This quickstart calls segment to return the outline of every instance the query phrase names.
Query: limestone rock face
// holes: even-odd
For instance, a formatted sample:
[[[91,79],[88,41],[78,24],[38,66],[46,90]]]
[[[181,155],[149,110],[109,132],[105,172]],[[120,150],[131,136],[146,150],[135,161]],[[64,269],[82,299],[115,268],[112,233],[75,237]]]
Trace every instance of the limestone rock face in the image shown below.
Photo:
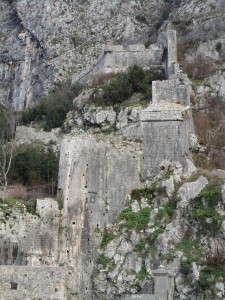
[[[193,87],[195,94],[195,103],[196,107],[203,108],[207,106],[207,100],[213,97],[218,96],[223,98],[225,94],[225,88],[224,79],[225,81],[224,64],[225,47],[224,40],[224,11],[225,5],[223,0],[215,1],[211,0],[203,1],[200,3],[196,0],[191,1],[183,0],[177,10],[172,12],[169,18],[171,21],[172,28],[177,30],[179,36],[178,47],[179,57],[178,62],[185,68],[189,63],[188,76],[197,76],[197,72],[202,79],[200,83],[193,82]],[[207,66],[205,70],[203,66]]]
[[[184,58],[180,59],[179,63],[185,63],[193,61],[196,56],[207,57],[216,66],[210,76],[206,78],[197,93],[197,98],[201,102],[211,94],[217,94],[222,97],[225,93],[224,74],[224,25],[223,18],[224,4],[223,0],[217,1],[209,0],[200,2],[196,0],[189,1],[185,0],[167,2],[162,0],[140,1],[117,0],[112,2],[108,0],[80,1],[71,0],[67,1],[59,0],[53,2],[49,0],[45,1],[40,0],[36,1],[21,0],[11,1],[3,0],[0,4],[0,38],[1,42],[0,59],[0,103],[7,106],[10,102],[13,108],[20,111],[27,107],[32,106],[37,99],[47,93],[53,86],[55,82],[64,81],[70,78],[80,78],[80,74],[87,70],[91,71],[96,64],[100,63],[106,44],[114,44],[123,48],[129,46],[131,51],[136,51],[132,44],[143,44],[149,40],[156,41],[156,32],[168,17],[171,27],[178,30],[179,36],[178,44],[186,43],[189,50]],[[160,51],[155,43],[151,51]],[[140,58],[133,61],[135,63],[144,59]]]
[[[154,24],[158,22],[168,5],[163,1],[153,0],[149,2],[121,0],[111,1],[106,0],[80,1],[71,0],[67,1],[59,0],[53,2],[49,0],[45,1],[26,0],[10,1],[3,0],[0,4],[0,38],[1,42],[0,59],[0,103],[7,105],[11,102],[14,109],[20,111],[34,103],[37,98],[47,93],[55,82],[64,81],[72,76],[80,73],[96,63],[104,48],[107,40],[119,44],[128,44],[143,43],[147,41],[149,34],[155,33]]]
[[[190,200],[195,198],[208,183],[208,181],[206,177],[200,176],[196,181],[188,183],[186,183],[180,187],[180,188],[177,193],[177,195],[181,200],[180,204],[179,202],[179,207],[184,207],[188,205],[189,201]]]
[[[61,253],[62,260],[68,257],[67,263],[71,270],[71,276],[68,282],[68,287],[71,293],[79,295],[75,299],[80,299],[81,296],[88,300],[92,291],[92,275],[97,258],[98,250],[104,229],[106,224],[112,224],[113,221],[125,206],[125,201],[128,194],[135,188],[140,187],[140,180],[139,176],[140,168],[140,159],[138,151],[134,151],[133,147],[128,144],[124,146],[117,143],[113,146],[109,141],[103,142],[104,141],[97,142],[95,138],[88,136],[63,139],[61,150],[59,185],[64,197],[64,223],[68,228],[65,235],[66,249],[64,246]],[[130,246],[123,241],[121,244],[121,251],[124,252]],[[113,252],[113,248],[109,251]]]

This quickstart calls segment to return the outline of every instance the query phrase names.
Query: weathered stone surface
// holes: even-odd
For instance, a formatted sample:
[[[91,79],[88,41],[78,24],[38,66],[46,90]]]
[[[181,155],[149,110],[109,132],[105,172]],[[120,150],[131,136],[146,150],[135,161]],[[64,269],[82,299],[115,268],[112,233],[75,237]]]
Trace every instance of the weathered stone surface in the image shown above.
[[[74,103],[75,108],[79,109],[78,110],[83,108],[86,105],[90,98],[93,93],[94,90],[92,89],[87,89],[89,90],[84,90],[80,95],[73,100],[73,105]]]
[[[54,129],[50,132],[46,132],[42,130],[38,130],[34,128],[30,127],[22,126],[17,126],[16,129],[16,137],[18,141],[18,143],[29,143],[36,140],[42,141],[46,145],[50,143],[54,145],[55,144],[58,149],[62,138],[60,134],[57,129]]]
[[[117,0],[112,2],[106,0],[102,1],[98,0],[81,2],[73,0],[69,1],[57,0],[54,4],[51,0],[44,1],[40,0],[36,1],[19,0],[17,1],[1,1],[0,6],[1,15],[0,32],[1,45],[0,58],[0,75],[1,79],[0,90],[0,103],[11,103],[15,110],[22,110],[26,107],[33,105],[37,98],[43,95],[52,87],[55,82],[64,81],[74,75],[80,74],[86,70],[85,74],[89,73],[95,67],[99,69],[109,66],[109,71],[114,68],[126,67],[130,64],[139,63],[144,65],[154,62],[155,65],[161,58],[159,45],[154,45],[147,49],[143,45],[148,39],[149,34],[154,32],[154,26],[147,25],[134,17],[143,14],[148,22],[154,25],[163,14],[168,5],[164,2],[155,0],[148,3],[124,1]],[[120,53],[107,52],[104,56],[104,63],[102,59],[107,39],[113,43],[121,44],[120,48],[125,50]],[[132,46],[132,44],[143,44],[140,46]],[[129,45],[129,50],[122,45]]]
[[[69,283],[69,289],[74,293],[78,294],[78,300],[81,295],[88,298],[92,289],[92,283],[91,278],[97,255],[97,250],[100,244],[101,238],[95,234],[99,230],[103,231],[105,224],[111,224],[115,218],[121,211],[125,205],[126,195],[130,193],[134,188],[138,188],[140,184],[139,174],[140,170],[140,160],[139,156],[131,152],[129,146],[118,146],[114,149],[109,143],[97,142],[93,137],[85,137],[67,138],[62,142],[60,166],[59,185],[59,189],[63,189],[64,201],[64,220],[68,220],[68,229],[66,237],[69,240],[66,252],[60,252],[62,257],[68,254],[72,273],[77,276],[71,276]],[[125,241],[121,246],[121,251],[125,251],[126,245]],[[113,255],[113,247],[111,253],[108,255]],[[91,259],[88,258],[90,254],[91,252]]]
[[[59,263],[57,259],[59,254],[60,249],[58,248],[59,236],[60,212],[58,208],[58,203],[52,199],[37,200],[37,207],[38,215],[28,214],[23,206],[19,206],[13,210],[6,206],[4,210],[1,210],[0,235],[1,235],[0,252],[0,265],[15,265],[44,266],[46,265],[57,266]]]
[[[170,178],[161,182],[160,186],[163,188],[165,188],[166,192],[166,194],[169,196],[167,197],[171,197],[174,191],[174,180],[173,176],[170,176]]]
[[[190,178],[189,177],[197,172],[197,169],[192,161],[188,159],[185,160],[184,172],[183,176],[186,178]]]
[[[66,273],[65,268],[61,267],[51,267],[45,266],[41,267],[19,266],[0,266],[0,292],[1,298],[5,300],[24,299],[47,299],[64,300],[66,295],[64,278]]]
[[[177,198],[178,196],[181,200],[178,205],[179,208],[183,208],[188,205],[190,200],[195,198],[202,190],[208,183],[208,181],[206,177],[202,176],[200,176],[197,180],[193,182],[185,183],[180,187],[177,193]]]

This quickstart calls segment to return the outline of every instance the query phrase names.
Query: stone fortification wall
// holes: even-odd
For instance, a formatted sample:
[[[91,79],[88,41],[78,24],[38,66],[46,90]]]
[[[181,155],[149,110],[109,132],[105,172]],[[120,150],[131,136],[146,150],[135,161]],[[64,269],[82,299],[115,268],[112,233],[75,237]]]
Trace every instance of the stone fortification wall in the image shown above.
[[[133,189],[140,187],[140,158],[138,152],[132,151],[132,147],[126,146],[113,146],[108,142],[97,142],[96,139],[89,137],[75,137],[73,138],[67,138],[62,142],[59,179],[59,189],[63,189],[64,201],[64,221],[67,228],[65,239],[65,244],[60,255],[67,257],[68,264],[71,271],[68,277],[68,287],[74,295],[72,299],[90,299],[92,288],[92,281],[91,277],[93,272],[104,228],[106,224],[111,224],[115,218],[123,209],[125,205],[126,197]]]
[[[52,132],[48,132],[41,130],[36,130],[36,129],[32,127],[22,126],[17,126],[16,129],[16,137],[18,141],[18,143],[27,143],[35,141],[33,140],[38,140],[43,142],[45,144],[51,143],[56,145],[59,149],[59,143],[60,145],[61,138],[59,134],[57,134],[57,129],[50,131]]]
[[[61,300],[65,299],[64,282],[64,267],[33,267],[11,266],[0,266],[0,299],[3,300],[33,300],[42,299],[40,300],[48,299]]]
[[[123,300],[131,300],[129,299],[138,300],[170,300],[174,299],[174,281],[173,277],[164,270],[163,269],[160,269],[153,271],[154,279],[154,290],[152,295],[148,294],[123,295],[120,299]]]
[[[0,265],[28,265],[32,266],[51,265],[53,266],[57,265],[57,261],[59,248],[58,249],[59,236],[58,238],[60,219],[60,213],[57,202],[51,199],[40,200],[37,200],[37,214],[35,215],[26,212],[25,208],[23,206],[19,206],[12,208],[6,206],[8,205],[1,204],[0,215]]]
[[[104,50],[100,55],[95,64],[82,73],[73,77],[73,82],[79,81],[82,82],[86,82],[87,80],[91,80],[91,77],[97,74],[105,73],[118,72],[124,71],[130,66],[134,65],[138,65],[145,68],[156,68],[161,66],[162,57],[163,51],[163,45],[159,44],[152,44],[148,49],[142,44],[138,44],[125,46],[119,45],[113,45],[107,44]]]
[[[126,47],[119,45],[107,45],[105,49],[105,55],[104,59],[98,69],[96,67],[96,71],[100,72],[102,70],[107,73],[108,72],[118,71],[123,70],[135,64],[143,67],[160,66],[161,64],[163,49],[162,45],[158,44],[152,44],[147,50],[144,45],[140,44],[130,45]]]
[[[168,51],[167,66],[167,74],[169,79],[172,75],[176,74],[177,68],[179,68],[177,65],[177,44],[176,31],[174,30],[167,30],[167,47]]]
[[[180,103],[187,106],[190,105],[190,89],[189,82],[188,78],[184,75],[180,75],[180,79],[178,76],[172,78],[168,80],[160,81],[154,81],[152,84],[152,94],[153,102],[159,102],[157,101],[163,100],[175,103]]]
[[[147,178],[152,177],[157,174],[160,170],[160,165],[164,160],[175,161],[180,161],[187,155],[189,151],[188,140],[190,130],[189,130],[189,120],[181,121],[174,120],[167,121],[165,122],[157,121],[147,122],[143,122],[143,128],[145,148],[144,153],[144,162],[145,166],[144,171],[144,177]]]

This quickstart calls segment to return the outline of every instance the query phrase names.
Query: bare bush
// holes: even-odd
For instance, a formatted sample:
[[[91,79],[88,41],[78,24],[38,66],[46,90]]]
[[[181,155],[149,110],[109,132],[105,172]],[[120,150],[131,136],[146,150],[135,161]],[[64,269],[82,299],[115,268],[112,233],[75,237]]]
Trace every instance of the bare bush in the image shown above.
[[[184,72],[190,77],[194,77],[198,78],[203,79],[212,75],[215,73],[215,67],[213,61],[210,57],[204,57],[200,55],[196,57],[191,61],[185,62],[182,65]]]
[[[220,245],[216,247],[215,252],[209,252],[206,257],[207,263],[207,265],[213,267],[218,267],[216,268],[223,266],[225,262],[224,252],[221,246]]]
[[[225,168],[225,113],[225,103],[218,97],[213,97],[208,100],[208,107],[204,112],[200,110],[193,113],[193,118],[196,132],[199,138],[200,143],[207,146],[207,150],[206,153],[200,153],[194,154],[194,159],[197,166],[204,168]]]
[[[100,73],[96,74],[93,78],[93,85],[96,86],[103,85],[107,83],[112,79],[116,77],[116,73],[114,72],[111,72],[107,73]]]
[[[14,186],[13,186],[9,194],[10,199],[11,198],[25,200],[27,197],[26,188],[22,185],[16,185]]]

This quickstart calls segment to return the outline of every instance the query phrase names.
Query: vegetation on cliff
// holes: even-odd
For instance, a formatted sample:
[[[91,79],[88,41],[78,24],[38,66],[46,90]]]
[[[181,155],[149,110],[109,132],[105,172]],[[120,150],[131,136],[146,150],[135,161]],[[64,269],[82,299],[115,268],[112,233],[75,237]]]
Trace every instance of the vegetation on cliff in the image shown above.
[[[24,111],[22,113],[20,124],[25,125],[29,124],[32,122],[39,125],[39,127],[44,129],[45,131],[49,131],[54,128],[61,127],[65,119],[67,114],[73,107],[73,100],[78,94],[82,88],[79,84],[72,85],[67,82],[65,83],[61,83],[53,90],[46,96],[40,99],[35,106]]]

